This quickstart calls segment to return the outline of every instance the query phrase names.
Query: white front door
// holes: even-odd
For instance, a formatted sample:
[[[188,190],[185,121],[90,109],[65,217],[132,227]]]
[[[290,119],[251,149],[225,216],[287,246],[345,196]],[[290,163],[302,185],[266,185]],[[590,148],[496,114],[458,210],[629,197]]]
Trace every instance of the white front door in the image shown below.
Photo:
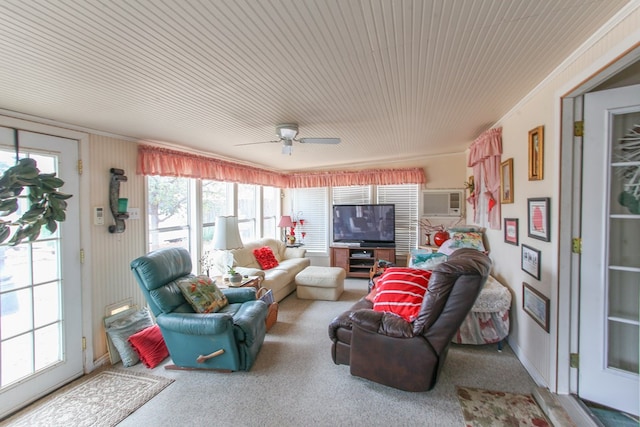
[[[581,258],[579,372],[578,394],[581,398],[636,415],[639,411],[639,399],[640,277],[640,85],[585,94],[582,209],[582,254]]]
[[[78,141],[25,131],[18,131],[20,157],[34,158],[41,173],[55,172],[65,183],[60,192],[74,195],[67,202],[66,221],[62,222],[54,234],[44,229],[33,243],[26,240],[15,246],[0,245],[0,418],[6,415],[82,374],[83,370],[81,298],[79,219],[79,180],[77,172]],[[0,173],[15,164],[14,129],[0,127]],[[27,197],[20,201],[20,216],[28,207]]]

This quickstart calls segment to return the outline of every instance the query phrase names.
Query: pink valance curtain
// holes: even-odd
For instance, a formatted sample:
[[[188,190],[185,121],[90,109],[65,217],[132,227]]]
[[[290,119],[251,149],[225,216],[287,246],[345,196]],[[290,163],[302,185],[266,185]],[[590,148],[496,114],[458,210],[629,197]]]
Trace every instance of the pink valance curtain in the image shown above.
[[[288,175],[290,189],[291,188],[328,187],[358,185],[375,185],[414,184],[422,184],[426,182],[426,176],[423,168],[409,168],[407,169],[385,169],[350,171],[332,171],[324,172],[294,173]]]
[[[163,148],[144,145],[138,145],[137,174],[198,178],[212,180],[245,183],[277,187],[281,188],[286,185],[287,179],[283,174],[208,157],[171,150]]]
[[[362,170],[358,171],[342,171],[299,173],[285,174],[208,157],[176,151],[164,148],[145,145],[138,145],[137,174],[184,177],[243,183],[248,184],[271,186],[281,188],[297,188],[362,185],[422,184],[426,182],[426,177],[423,168]]]
[[[494,128],[486,131],[473,142],[470,148],[470,153],[468,161],[468,166],[473,168],[474,178],[476,182],[476,191],[468,199],[474,207],[474,222],[480,223],[480,213],[477,206],[486,206],[487,211],[488,225],[490,229],[501,229],[500,190],[500,171],[502,148],[502,128]],[[486,197],[486,203],[480,203],[479,197]],[[483,194],[478,194],[481,190]]]

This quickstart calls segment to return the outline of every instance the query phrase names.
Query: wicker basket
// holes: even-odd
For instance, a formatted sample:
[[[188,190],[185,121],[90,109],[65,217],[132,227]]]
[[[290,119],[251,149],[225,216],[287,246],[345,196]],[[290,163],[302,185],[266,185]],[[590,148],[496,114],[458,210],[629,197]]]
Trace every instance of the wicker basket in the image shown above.
[[[256,297],[264,301],[268,304],[268,311],[266,319],[266,330],[268,331],[277,321],[278,308],[278,304],[274,300],[272,292],[266,288],[262,287],[256,293]]]

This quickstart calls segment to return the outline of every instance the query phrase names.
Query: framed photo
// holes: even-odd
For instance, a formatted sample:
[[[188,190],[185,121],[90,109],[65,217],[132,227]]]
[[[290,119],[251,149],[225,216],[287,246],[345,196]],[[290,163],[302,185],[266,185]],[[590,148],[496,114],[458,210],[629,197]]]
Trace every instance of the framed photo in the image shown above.
[[[529,131],[528,141],[529,163],[528,178],[530,181],[535,180],[543,180],[544,156],[544,126],[539,126]]]
[[[518,234],[518,218],[504,218],[504,242],[517,246],[519,245]]]
[[[546,332],[549,332],[550,301],[549,299],[540,292],[523,281],[523,310],[529,314]]]
[[[528,236],[543,241],[550,241],[550,231],[549,227],[550,217],[550,198],[527,198],[528,212]]]
[[[529,246],[522,244],[521,247],[521,269],[539,281],[540,278],[540,258],[541,252]]]
[[[513,158],[511,158],[501,163],[501,170],[500,174],[501,180],[501,203],[504,204],[514,203],[513,184],[514,186],[513,175]]]

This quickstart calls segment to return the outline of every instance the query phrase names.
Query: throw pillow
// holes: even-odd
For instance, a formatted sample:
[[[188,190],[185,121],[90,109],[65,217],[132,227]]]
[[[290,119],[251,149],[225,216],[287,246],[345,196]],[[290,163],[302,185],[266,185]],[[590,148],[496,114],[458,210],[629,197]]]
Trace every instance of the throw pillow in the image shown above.
[[[421,249],[412,249],[411,254],[409,267],[414,268],[425,270],[431,270],[437,265],[448,260],[448,256],[442,253],[434,253],[429,250],[429,251]]]
[[[136,333],[129,337],[128,341],[137,354],[141,362],[148,368],[154,368],[170,355],[158,325],[154,325]]]
[[[272,249],[268,246],[264,246],[253,250],[253,253],[257,261],[263,270],[267,270],[275,267],[279,264],[273,253]]]
[[[431,275],[431,271],[409,268],[393,267],[386,270],[384,274],[379,278],[376,287],[377,291],[374,300],[373,310],[378,311],[391,312],[403,318],[408,322],[412,322],[418,315]]]
[[[153,325],[154,323],[150,313],[147,309],[143,309],[134,312],[128,315],[111,322],[106,331],[113,344],[116,348],[122,361],[123,367],[129,367],[138,363],[139,359],[138,355],[128,342],[130,336]]]
[[[482,233],[478,232],[455,232],[451,237],[452,242],[451,247],[456,249],[461,248],[471,248],[480,251],[484,252],[485,250],[483,243]]]
[[[211,313],[216,312],[227,305],[228,301],[226,297],[220,290],[212,279],[205,275],[201,275],[178,281],[178,285],[182,293],[185,298],[197,313]]]

